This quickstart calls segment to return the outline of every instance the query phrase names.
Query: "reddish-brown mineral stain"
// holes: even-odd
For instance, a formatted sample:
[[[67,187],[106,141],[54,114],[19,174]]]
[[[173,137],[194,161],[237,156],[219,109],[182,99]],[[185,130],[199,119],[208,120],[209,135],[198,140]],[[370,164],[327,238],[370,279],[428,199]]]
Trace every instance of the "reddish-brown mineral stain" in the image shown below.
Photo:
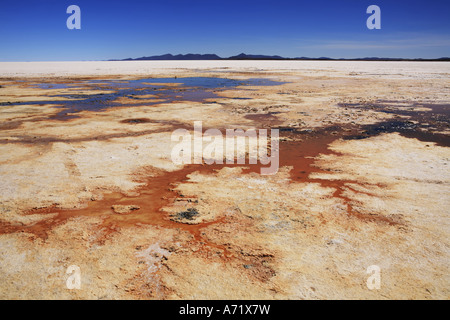
[[[139,190],[138,196],[126,196],[120,193],[105,194],[102,200],[89,202],[85,208],[69,210],[64,210],[53,207],[31,210],[28,214],[59,213],[56,217],[51,218],[26,226],[18,226],[0,222],[0,233],[28,232],[46,240],[49,230],[71,218],[79,216],[97,216],[103,218],[102,227],[110,232],[120,232],[121,228],[135,227],[140,224],[172,229],[178,229],[188,232],[192,235],[195,242],[203,244],[209,248],[224,252],[225,256],[229,255],[226,248],[206,240],[202,235],[202,229],[214,224],[226,223],[226,216],[211,222],[196,224],[188,224],[171,220],[169,215],[160,209],[174,201],[179,196],[173,189],[177,184],[188,181],[188,175],[196,171],[202,174],[213,174],[224,167],[234,167],[243,165],[231,164],[219,164],[205,165],[186,165],[182,169],[170,172],[162,172],[147,179],[146,186]],[[285,131],[285,137],[294,136],[297,141],[281,141],[279,158],[281,166],[292,166],[291,179],[293,183],[297,182],[318,183],[322,186],[334,189],[333,197],[341,199],[346,206],[349,217],[354,217],[364,221],[381,222],[391,225],[398,224],[388,217],[362,214],[353,209],[351,204],[352,200],[342,193],[349,188],[348,183],[358,183],[357,181],[312,179],[310,175],[315,172],[328,172],[314,166],[315,157],[321,154],[337,154],[328,148],[330,143],[342,136],[343,130],[339,135],[331,134],[330,130],[322,130],[321,132],[300,134],[292,131]],[[114,204],[129,205],[136,205],[141,208],[126,214],[115,214],[111,208]],[[243,173],[260,172],[261,164],[252,165],[246,164]]]
[[[341,199],[347,208],[347,213],[350,217],[354,217],[364,221],[386,223],[390,225],[395,225],[400,224],[389,217],[378,215],[373,215],[363,214],[355,210],[351,205],[352,201],[349,197],[344,195],[344,191],[348,189],[356,193],[370,194],[351,188],[348,184],[356,184],[361,185],[360,182],[353,180],[329,180],[312,178],[311,173],[330,173],[329,171],[321,169],[314,165],[315,159],[318,155],[325,155],[334,154],[339,156],[339,154],[329,149],[329,145],[338,138],[328,132],[314,136],[309,136],[305,135],[305,140],[298,142],[284,142],[280,151],[280,166],[292,166],[291,177],[291,181],[295,182],[318,183],[323,187],[334,188],[333,197]],[[384,186],[377,184],[373,186],[384,188]]]

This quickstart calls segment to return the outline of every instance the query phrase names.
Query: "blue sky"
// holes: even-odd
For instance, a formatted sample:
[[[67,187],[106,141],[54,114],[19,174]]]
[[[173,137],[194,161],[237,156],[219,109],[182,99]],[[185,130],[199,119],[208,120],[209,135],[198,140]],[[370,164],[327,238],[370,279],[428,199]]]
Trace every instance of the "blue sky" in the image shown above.
[[[125,1],[43,0],[3,1],[0,8],[0,61],[99,60],[145,56],[169,53],[214,53],[224,57],[242,53],[276,55],[291,57],[317,57],[326,56],[336,58],[370,57],[437,58],[450,55],[450,0],[331,0],[297,1],[280,0],[272,1],[220,0],[169,0],[159,1],[129,0]],[[70,30],[66,27],[67,7],[74,4],[81,8],[81,30]],[[381,8],[381,30],[370,30],[366,27],[367,7],[374,4]]]

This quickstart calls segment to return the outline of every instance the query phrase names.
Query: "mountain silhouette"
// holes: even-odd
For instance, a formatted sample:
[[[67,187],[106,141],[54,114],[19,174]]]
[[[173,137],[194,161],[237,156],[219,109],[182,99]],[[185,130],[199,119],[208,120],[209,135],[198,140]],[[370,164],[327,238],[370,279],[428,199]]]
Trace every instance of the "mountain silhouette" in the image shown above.
[[[137,58],[115,59],[111,59],[108,61],[131,61],[154,60],[319,60],[342,61],[450,61],[450,57],[445,57],[433,59],[428,59],[418,58],[414,59],[402,58],[370,57],[358,58],[338,58],[320,57],[316,58],[310,57],[303,57],[289,58],[276,55],[247,54],[243,53],[225,58],[219,56],[215,54],[194,54],[190,53],[186,54],[180,54],[174,55],[169,53],[164,55],[146,56]]]

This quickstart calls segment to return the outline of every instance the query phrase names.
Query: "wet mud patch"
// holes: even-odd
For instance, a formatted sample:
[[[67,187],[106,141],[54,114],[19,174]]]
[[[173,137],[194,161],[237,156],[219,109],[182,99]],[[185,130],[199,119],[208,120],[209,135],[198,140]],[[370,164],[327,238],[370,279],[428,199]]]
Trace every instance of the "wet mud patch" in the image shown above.
[[[243,117],[245,118],[254,121],[258,126],[264,128],[268,127],[279,126],[283,122],[275,115],[279,113],[277,112],[269,112],[267,113],[248,114]]]
[[[395,115],[394,120],[385,121],[370,125],[362,126],[358,134],[345,137],[345,139],[363,139],[383,133],[388,133],[397,132],[406,137],[411,138],[415,138],[421,141],[430,142],[434,142],[441,146],[450,147],[450,105],[446,104],[429,104],[413,103],[411,104],[399,101],[379,101],[379,102],[360,104],[339,104],[344,108],[352,108],[366,110],[371,110]]]
[[[148,118],[135,118],[131,119],[125,119],[120,121],[120,123],[135,124],[150,123],[153,121]]]
[[[10,130],[15,129],[21,126],[22,125],[22,121],[5,121],[1,123],[0,124],[0,130]]]

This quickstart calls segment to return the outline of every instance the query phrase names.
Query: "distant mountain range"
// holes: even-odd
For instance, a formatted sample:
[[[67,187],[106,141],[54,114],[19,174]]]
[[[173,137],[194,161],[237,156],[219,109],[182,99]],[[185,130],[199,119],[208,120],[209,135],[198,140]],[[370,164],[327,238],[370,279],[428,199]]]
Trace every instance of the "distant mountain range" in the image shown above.
[[[169,54],[150,56],[137,58],[117,59],[112,59],[108,61],[128,61],[151,60],[321,60],[344,61],[450,61],[450,57],[445,57],[434,59],[425,59],[419,58],[415,59],[397,58],[370,57],[346,59],[342,58],[338,59],[326,57],[313,58],[307,57],[288,58],[276,55],[271,56],[267,55],[257,55],[241,53],[241,54],[233,56],[227,58],[223,58],[215,54],[194,54],[191,53],[187,54],[179,54],[175,55]]]

